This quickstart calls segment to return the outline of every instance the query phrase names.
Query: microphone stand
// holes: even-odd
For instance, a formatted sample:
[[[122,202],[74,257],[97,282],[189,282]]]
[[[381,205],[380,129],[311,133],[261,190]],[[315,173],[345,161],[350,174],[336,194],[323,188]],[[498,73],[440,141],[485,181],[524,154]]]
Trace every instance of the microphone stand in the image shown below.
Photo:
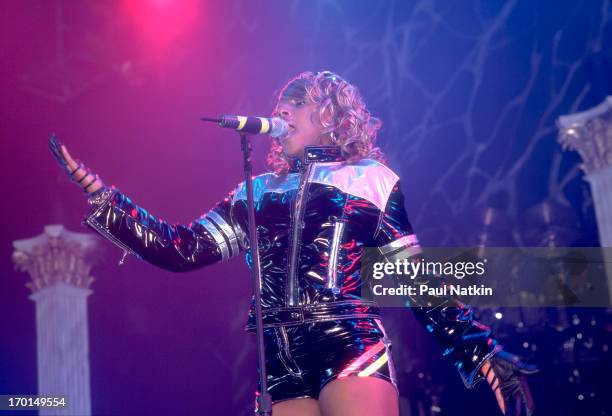
[[[258,357],[259,373],[259,391],[257,395],[257,414],[261,416],[272,416],[272,402],[271,397],[267,390],[266,364],[261,301],[261,273],[258,240],[255,219],[251,153],[252,147],[247,133],[239,133],[241,140],[241,147],[243,154],[245,180],[248,208],[248,216],[250,244],[252,259],[253,286]]]

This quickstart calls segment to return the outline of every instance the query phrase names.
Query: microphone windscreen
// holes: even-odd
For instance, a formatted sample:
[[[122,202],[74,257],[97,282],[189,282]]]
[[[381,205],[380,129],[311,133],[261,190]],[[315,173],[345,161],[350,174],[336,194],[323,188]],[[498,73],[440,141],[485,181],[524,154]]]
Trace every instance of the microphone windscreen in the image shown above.
[[[288,133],[289,129],[288,123],[284,120],[278,117],[274,117],[270,119],[271,125],[270,136],[276,138],[284,136]]]

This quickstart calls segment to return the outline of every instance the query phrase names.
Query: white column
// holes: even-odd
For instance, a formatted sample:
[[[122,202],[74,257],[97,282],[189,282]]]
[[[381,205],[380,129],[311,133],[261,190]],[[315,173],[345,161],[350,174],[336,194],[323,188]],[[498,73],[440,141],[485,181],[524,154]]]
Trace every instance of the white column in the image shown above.
[[[86,416],[91,415],[89,356],[87,314],[87,298],[92,292],[88,287],[94,279],[89,275],[91,256],[95,247],[95,241],[91,235],[73,233],[66,230],[61,225],[45,226],[45,233],[31,239],[14,241],[13,259],[18,269],[29,272],[31,281],[26,284],[33,292],[30,297],[35,303],[36,309],[38,377],[38,394],[50,396],[66,396],[68,408],[46,408],[39,411],[39,415],[71,415]]]
[[[560,129],[558,141],[565,148],[569,148],[578,152],[583,160],[581,167],[585,174],[585,179],[590,183],[598,228],[600,245],[609,249],[604,249],[604,257],[606,261],[609,300],[612,304],[612,96],[608,96],[602,103],[595,107],[586,111],[562,116],[556,121]]]
[[[590,183],[596,215],[599,234],[600,243],[602,247],[612,247],[612,165],[600,171],[591,173],[586,176],[586,180]]]
[[[43,409],[39,410],[40,415],[91,415],[88,335],[87,318],[87,298],[91,290],[58,282],[51,286],[38,290],[29,297],[36,302],[38,378],[38,394],[65,395],[69,402],[68,409]]]

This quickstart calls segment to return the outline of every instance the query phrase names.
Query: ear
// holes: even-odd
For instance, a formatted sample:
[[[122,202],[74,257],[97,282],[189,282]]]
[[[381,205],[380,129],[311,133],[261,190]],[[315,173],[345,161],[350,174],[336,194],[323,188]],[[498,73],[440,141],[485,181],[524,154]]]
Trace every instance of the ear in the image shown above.
[[[332,123],[333,119],[333,114],[331,105],[328,104],[321,109],[319,111],[322,125],[328,126]]]

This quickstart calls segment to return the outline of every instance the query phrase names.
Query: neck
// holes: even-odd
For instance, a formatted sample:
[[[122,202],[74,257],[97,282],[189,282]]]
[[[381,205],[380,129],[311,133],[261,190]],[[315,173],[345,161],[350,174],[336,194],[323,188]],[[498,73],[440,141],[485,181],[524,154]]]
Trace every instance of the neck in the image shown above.
[[[342,155],[339,146],[329,145],[319,145],[317,146],[306,146],[302,155],[291,158],[290,163],[293,171],[299,171],[307,164],[315,162],[327,162],[342,161]]]

